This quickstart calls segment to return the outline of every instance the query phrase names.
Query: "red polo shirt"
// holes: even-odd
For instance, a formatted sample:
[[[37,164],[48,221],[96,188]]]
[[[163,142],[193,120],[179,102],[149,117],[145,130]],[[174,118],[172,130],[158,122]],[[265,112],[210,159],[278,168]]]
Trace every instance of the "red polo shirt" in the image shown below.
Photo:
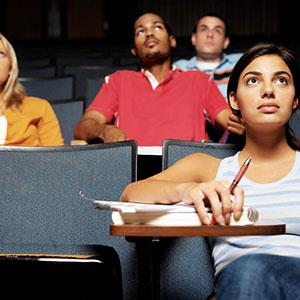
[[[200,141],[206,139],[204,110],[208,113],[213,123],[218,113],[227,108],[228,104],[209,75],[199,71],[181,71],[176,69],[169,73],[166,79],[153,89],[144,71],[137,72],[124,70],[115,72],[108,77],[93,101],[86,111],[97,111],[103,114],[107,120],[107,122],[111,122],[115,116],[115,125],[123,130],[127,135],[129,139],[136,140],[139,146],[161,146],[164,139],[180,139],[185,140]]]

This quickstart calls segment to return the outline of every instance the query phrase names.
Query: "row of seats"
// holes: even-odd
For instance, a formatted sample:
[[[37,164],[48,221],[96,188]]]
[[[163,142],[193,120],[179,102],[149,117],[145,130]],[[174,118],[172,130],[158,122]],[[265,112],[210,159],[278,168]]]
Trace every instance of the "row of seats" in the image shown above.
[[[64,92],[61,90],[55,92],[55,97],[60,96],[60,100],[64,97],[71,95],[73,97],[87,97],[87,79],[94,78],[104,78],[108,75],[120,69],[115,67],[110,67],[94,64],[96,65],[71,65],[65,66],[63,73],[59,76],[55,76],[54,67],[52,66],[40,67],[36,68],[20,69],[20,73],[19,76],[22,81],[33,81],[33,79],[37,79],[41,80],[44,78],[59,78],[61,82],[62,79],[71,80],[66,78],[66,77],[74,76],[73,89],[69,92],[69,85],[65,86],[68,90]],[[126,69],[136,70],[136,67],[121,68]],[[44,89],[44,86],[39,89]],[[51,93],[49,97],[53,96]],[[64,93],[68,93],[67,95]],[[54,100],[53,98],[50,99]]]
[[[139,60],[130,53],[130,45],[105,45],[103,44],[95,46],[90,44],[85,45],[82,41],[80,43],[57,46],[51,45],[46,46],[38,45],[15,45],[15,47],[19,63],[20,69],[38,67],[43,67],[51,65],[55,67],[57,76],[61,76],[64,68],[67,65],[97,65],[121,68],[132,66],[139,66]],[[186,44],[185,41],[182,47],[173,48],[173,53],[174,59],[194,56],[194,50],[190,43]]]
[[[25,88],[28,95],[37,97],[48,100],[52,106],[56,114],[59,121],[65,144],[69,144],[73,138],[73,131],[76,124],[80,119],[86,108],[94,98],[101,86],[104,80],[102,77],[94,77],[83,79],[80,82],[85,84],[83,96],[75,96],[75,79],[73,74],[68,76],[60,77],[44,77],[18,78]]]
[[[0,265],[6,263],[10,267],[16,257],[22,261],[35,258],[34,262],[39,264],[43,261],[67,263],[62,258],[74,258],[77,264],[73,276],[62,278],[66,294],[77,285],[82,289],[93,290],[100,298],[103,292],[107,292],[106,297],[111,299],[139,299],[146,292],[142,279],[151,271],[138,264],[137,258],[140,253],[134,242],[128,242],[124,237],[113,237],[109,235],[110,211],[97,211],[93,204],[93,199],[118,201],[121,192],[128,183],[136,180],[137,146],[134,140],[116,143],[78,146],[48,147],[0,147],[0,166],[5,175],[0,178],[1,197],[0,208],[1,213],[0,224]],[[164,238],[159,241],[159,273],[160,299],[206,299],[213,289],[213,265],[211,259],[210,250],[205,238],[185,237],[187,238]],[[166,168],[185,155],[195,152],[203,152],[222,157],[235,153],[236,149],[231,145],[190,142],[186,141],[166,140],[163,146],[163,168]],[[87,259],[93,259],[99,262],[95,273],[90,269],[74,280],[81,262],[85,263]],[[52,275],[45,282],[50,294],[56,290]],[[90,274],[101,279],[91,281],[94,286],[82,279]],[[27,283],[33,282],[29,272],[22,280]],[[46,275],[52,274],[46,267]],[[82,191],[87,197],[81,197]],[[15,277],[12,284],[17,284]],[[150,247],[154,246],[150,239]],[[83,297],[79,299],[91,299]]]
[[[121,68],[130,65],[137,65],[140,63],[136,57],[132,56],[128,49],[118,52],[110,52],[106,53],[98,49],[91,50],[78,51],[73,48],[68,50],[62,51],[55,51],[52,53],[46,50],[42,51],[38,54],[33,52],[23,51],[16,50],[18,58],[20,68],[35,67],[40,67],[44,66],[53,65],[57,68],[57,75],[61,75],[61,71],[62,72],[65,65],[72,65],[83,64],[87,65],[92,64],[96,64],[104,66],[113,66]]]
[[[114,72],[119,68],[111,66],[95,65],[98,61],[93,61],[94,65],[65,65],[59,77],[54,69],[57,67],[48,65],[38,67],[20,68],[19,80],[26,89],[28,95],[47,99],[52,105],[56,113],[61,126],[63,136],[66,144],[69,144],[73,137],[73,131],[74,127],[79,120],[86,108],[95,97],[103,83],[105,76]],[[127,69],[136,69],[136,66],[128,66]]]

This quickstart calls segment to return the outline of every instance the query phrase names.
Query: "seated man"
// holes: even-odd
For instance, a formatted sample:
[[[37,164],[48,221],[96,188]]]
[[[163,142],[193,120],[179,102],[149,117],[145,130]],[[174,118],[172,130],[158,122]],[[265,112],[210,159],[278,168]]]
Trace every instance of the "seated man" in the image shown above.
[[[107,77],[97,96],[87,109],[82,118],[75,128],[74,133],[75,139],[82,139],[89,143],[97,138],[107,142],[121,141],[128,139],[135,139],[139,146],[161,146],[164,139],[176,139],[200,141],[206,141],[204,109],[207,113],[215,126],[224,130],[228,129],[239,134],[243,132],[243,126],[237,117],[232,115],[226,101],[209,75],[202,72],[185,72],[171,68],[171,48],[176,46],[176,40],[165,23],[159,15],[147,13],[137,19],[134,25],[134,45],[131,52],[140,59],[142,70],[137,72],[128,70],[118,71]]]
[[[241,57],[242,53],[225,54],[225,52],[230,43],[229,30],[227,22],[219,15],[212,13],[208,13],[198,18],[198,19],[194,27],[191,39],[192,44],[195,48],[196,52],[196,56],[194,56],[190,59],[181,59],[174,62],[173,65],[183,70],[200,70],[211,75],[214,79],[224,97],[227,98],[227,84],[233,68],[240,57]]]

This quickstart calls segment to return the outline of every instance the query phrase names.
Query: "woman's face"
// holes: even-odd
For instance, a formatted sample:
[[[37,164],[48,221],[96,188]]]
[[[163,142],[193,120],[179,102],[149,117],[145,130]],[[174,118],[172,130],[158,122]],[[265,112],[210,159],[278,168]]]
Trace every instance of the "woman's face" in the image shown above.
[[[2,41],[0,39],[0,90],[1,92],[7,80],[10,72],[11,66],[7,51],[4,46]]]
[[[286,63],[278,55],[263,55],[253,60],[245,69],[240,76],[238,84],[237,93],[230,93],[230,102],[233,108],[240,110],[246,126],[260,126],[262,129],[269,128],[269,126],[265,127],[266,124],[277,126],[281,126],[287,123],[289,119],[293,109],[297,107],[299,99],[295,99],[295,88],[292,75]]]

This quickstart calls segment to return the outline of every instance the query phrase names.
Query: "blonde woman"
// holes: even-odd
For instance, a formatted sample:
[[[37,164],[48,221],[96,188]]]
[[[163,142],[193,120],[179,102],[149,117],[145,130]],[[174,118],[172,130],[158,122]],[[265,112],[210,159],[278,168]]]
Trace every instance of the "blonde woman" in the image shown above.
[[[18,82],[18,67],[16,55],[12,46],[4,36],[0,33],[0,145],[27,146],[62,146],[64,143],[58,121],[52,108],[48,101],[33,97],[27,96],[24,87]]]

